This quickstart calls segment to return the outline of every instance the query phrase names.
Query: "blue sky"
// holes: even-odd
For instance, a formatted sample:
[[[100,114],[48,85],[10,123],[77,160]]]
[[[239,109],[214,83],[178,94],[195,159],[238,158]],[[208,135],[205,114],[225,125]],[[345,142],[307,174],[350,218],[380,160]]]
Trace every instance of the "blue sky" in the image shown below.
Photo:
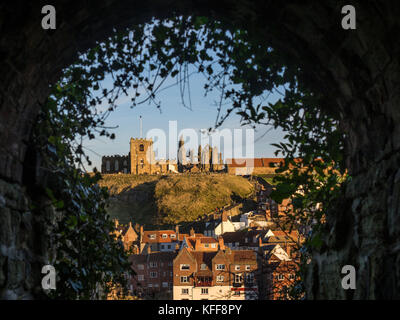
[[[169,121],[177,121],[178,129],[178,133],[181,129],[192,128],[196,130],[209,128],[214,126],[217,115],[217,107],[214,105],[215,101],[219,101],[219,92],[213,92],[204,98],[204,85],[205,81],[203,76],[198,74],[193,74],[190,79],[190,88],[191,110],[183,105],[180,92],[179,86],[174,86],[159,92],[156,96],[157,100],[161,101],[161,112],[153,105],[143,104],[130,109],[129,105],[130,97],[122,97],[117,109],[107,118],[106,125],[111,127],[118,126],[118,128],[111,130],[117,137],[113,140],[103,137],[97,137],[93,140],[85,140],[84,145],[85,151],[89,156],[94,165],[87,167],[90,171],[94,166],[100,169],[101,165],[101,156],[106,155],[127,155],[129,151],[129,141],[131,137],[139,137],[140,133],[139,124],[139,116],[142,116],[143,130],[144,137],[148,131],[155,128],[162,129],[168,134]],[[274,157],[275,147],[271,147],[271,143],[275,143],[283,140],[283,132],[280,130],[270,130],[266,135],[265,132],[271,128],[264,125],[261,125],[256,128],[254,149],[255,157]],[[242,127],[240,123],[240,116],[232,113],[230,116],[219,129],[250,128],[249,126]],[[271,94],[268,99],[263,103],[276,101],[280,96],[277,94]],[[188,104],[188,95],[186,92],[185,100]],[[173,80],[167,82],[164,87],[169,85]],[[246,144],[243,136],[243,149]]]

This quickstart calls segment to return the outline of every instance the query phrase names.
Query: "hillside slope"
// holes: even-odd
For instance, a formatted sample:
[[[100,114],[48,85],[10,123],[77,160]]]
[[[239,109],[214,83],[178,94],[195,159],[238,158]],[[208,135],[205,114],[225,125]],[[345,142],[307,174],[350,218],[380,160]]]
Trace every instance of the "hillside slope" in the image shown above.
[[[111,196],[110,205],[108,209],[111,216],[118,218],[123,224],[131,220],[143,224],[173,224],[186,221],[192,221],[199,217],[212,211],[217,207],[228,205],[245,198],[253,192],[254,187],[246,178],[224,174],[192,175],[170,175],[166,176],[146,175],[114,174],[116,175],[104,175],[99,184],[109,188]]]

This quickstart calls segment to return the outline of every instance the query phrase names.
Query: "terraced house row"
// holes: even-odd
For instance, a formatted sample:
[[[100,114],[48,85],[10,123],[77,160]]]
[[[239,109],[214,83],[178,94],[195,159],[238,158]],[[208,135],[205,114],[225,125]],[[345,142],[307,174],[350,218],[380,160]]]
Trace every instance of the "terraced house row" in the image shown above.
[[[129,257],[136,275],[130,282],[130,289],[133,294],[144,298],[157,299],[196,300],[206,299],[219,300],[235,300],[278,299],[281,294],[280,288],[290,285],[295,279],[298,257],[294,256],[292,248],[296,243],[288,236],[284,236],[277,231],[254,230],[231,232],[217,238],[209,237],[191,230],[189,234],[183,234],[175,231],[170,230],[142,231],[140,249]],[[235,240],[239,241],[225,243],[224,239],[230,241]]]

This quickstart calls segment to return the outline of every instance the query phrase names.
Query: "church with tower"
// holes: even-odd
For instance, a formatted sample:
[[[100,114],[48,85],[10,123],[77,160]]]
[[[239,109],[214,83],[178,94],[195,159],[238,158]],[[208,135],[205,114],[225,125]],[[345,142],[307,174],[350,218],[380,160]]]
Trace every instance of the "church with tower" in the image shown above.
[[[183,136],[179,141],[177,153],[177,160],[156,160],[153,145],[152,139],[134,138],[130,138],[130,151],[128,155],[124,156],[117,155],[111,156],[102,156],[101,173],[106,174],[124,173],[135,174],[160,174],[183,173],[218,172],[224,171],[225,167],[222,160],[222,154],[218,152],[218,148],[207,145],[203,148],[199,146],[196,156],[193,148],[187,152],[184,143]]]

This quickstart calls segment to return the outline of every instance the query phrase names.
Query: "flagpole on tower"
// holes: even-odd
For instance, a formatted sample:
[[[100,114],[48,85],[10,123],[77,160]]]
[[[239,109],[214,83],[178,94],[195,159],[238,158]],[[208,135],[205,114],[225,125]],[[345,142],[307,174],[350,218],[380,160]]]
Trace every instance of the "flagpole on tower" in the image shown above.
[[[142,140],[142,116],[140,116],[140,137]]]

